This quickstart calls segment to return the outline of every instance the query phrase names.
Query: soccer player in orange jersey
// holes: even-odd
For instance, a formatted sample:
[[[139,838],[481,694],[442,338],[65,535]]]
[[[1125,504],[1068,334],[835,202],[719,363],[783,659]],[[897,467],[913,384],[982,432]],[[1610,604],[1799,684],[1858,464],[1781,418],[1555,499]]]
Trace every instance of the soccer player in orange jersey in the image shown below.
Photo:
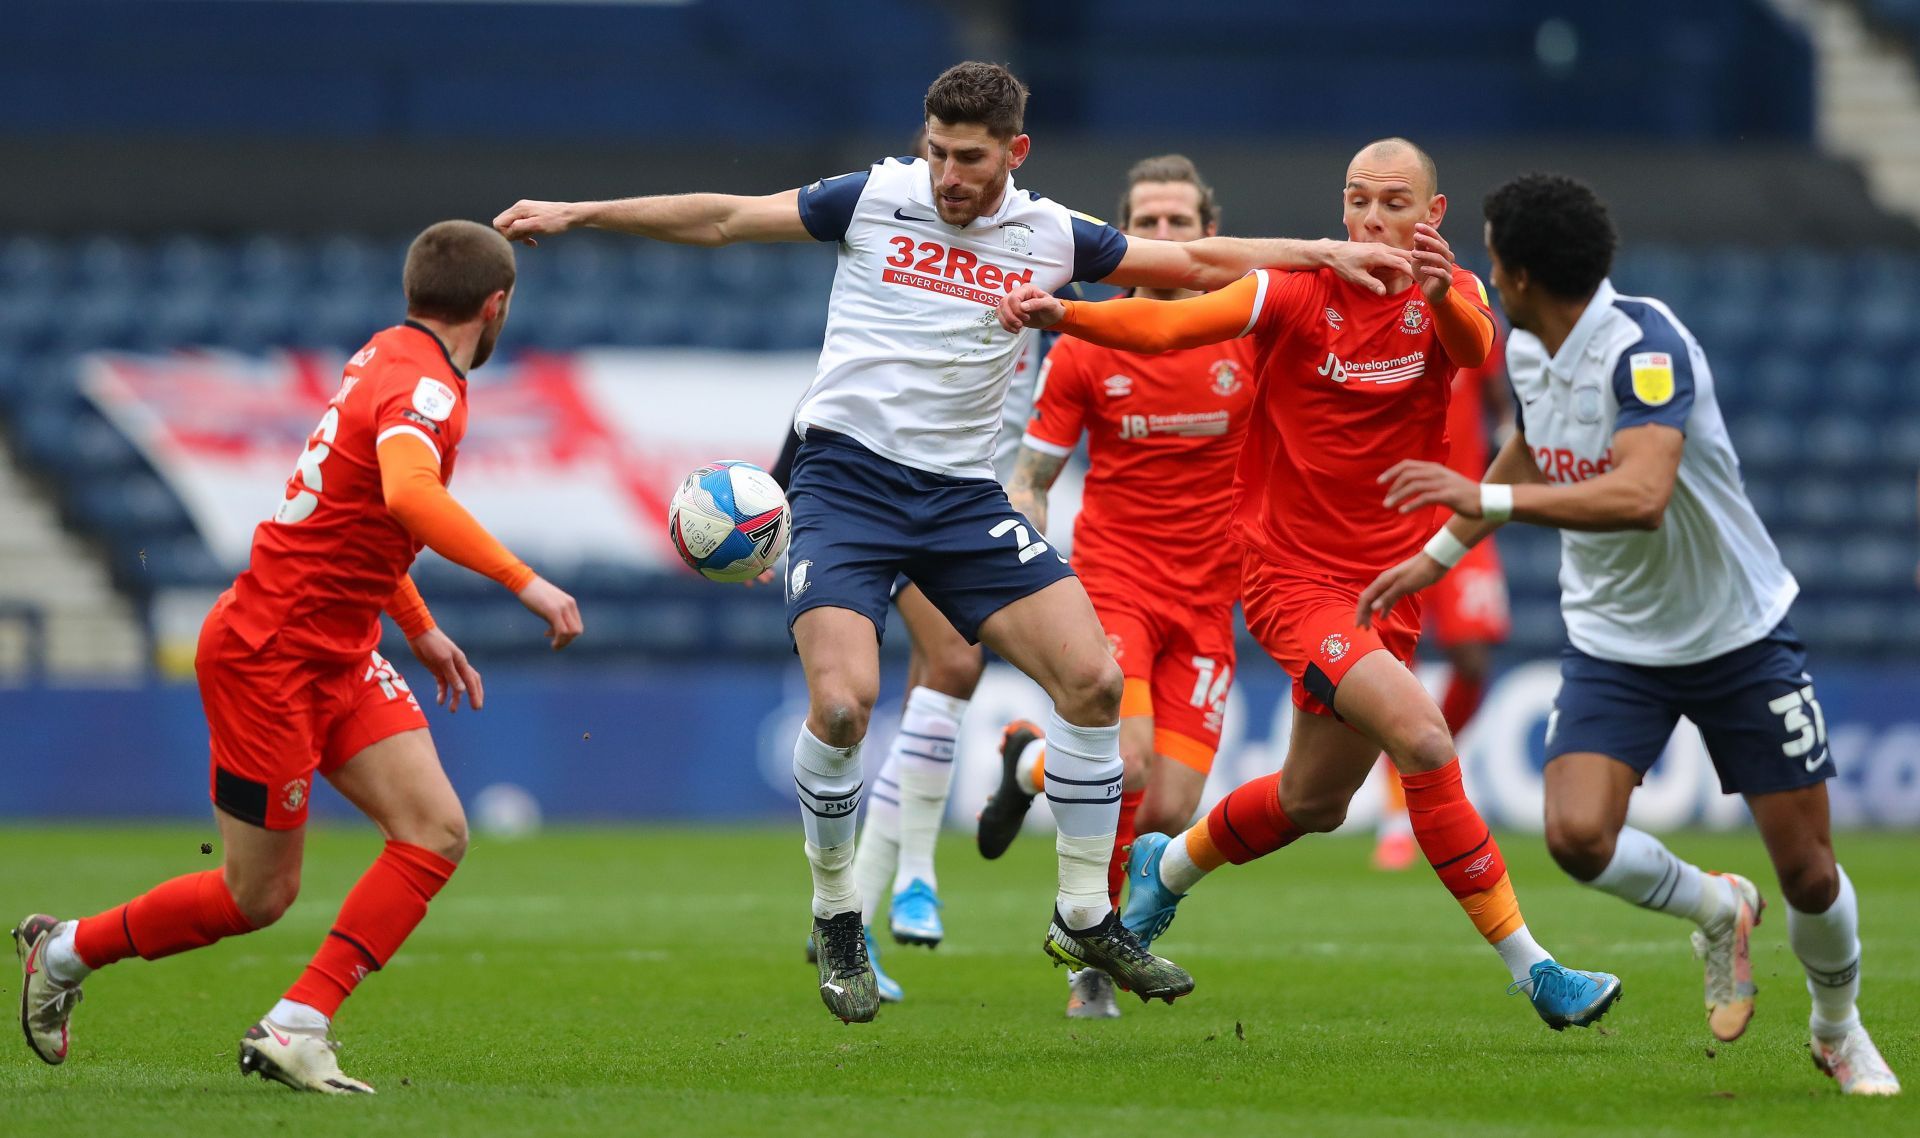
[[[1046,327],[1111,347],[1158,353],[1250,336],[1258,359],[1258,401],[1238,469],[1232,537],[1245,547],[1241,600],[1249,630],[1293,678],[1297,715],[1284,769],[1231,791],[1200,823],[1172,840],[1145,834],[1132,845],[1125,922],[1145,942],[1163,932],[1180,900],[1208,871],[1265,856],[1307,833],[1333,830],[1382,750],[1401,772],[1418,845],[1546,1023],[1557,1029],[1592,1024],[1619,997],[1618,977],[1564,968],[1527,930],[1497,843],[1465,794],[1451,736],[1440,711],[1408,667],[1419,632],[1418,608],[1403,608],[1362,628],[1356,603],[1375,575],[1419,550],[1442,518],[1437,508],[1403,513],[1384,505],[1376,477],[1398,459],[1444,460],[1446,406],[1453,373],[1486,360],[1495,332],[1485,292],[1473,274],[1457,267],[1438,229],[1447,208],[1431,158],[1405,139],[1384,139],[1361,149],[1347,170],[1342,192],[1348,238],[1410,249],[1415,268],[1383,297],[1347,285],[1326,273],[1257,271],[1213,294],[1175,302],[1134,299],[1076,305],[1024,287],[1003,301],[1000,318],[1009,325]],[[1181,552],[1221,535],[1189,534]]]
[[[547,624],[556,650],[583,631],[573,598],[541,578],[485,531],[446,491],[468,420],[466,373],[488,359],[508,313],[516,267],[510,243],[483,225],[451,220],[433,225],[412,242],[403,274],[409,319],[374,336],[346,365],[343,380],[300,457],[275,514],[256,529],[248,567],[214,606],[201,631],[194,667],[211,733],[210,789],[224,852],[222,867],[174,878],[121,905],[79,921],[29,915],[14,932],[23,966],[22,1020],[28,1044],[49,1065],[68,1058],[70,1017],[89,972],[133,956],[158,959],[273,924],[298,893],[306,819],[316,771],[381,828],[386,846],[349,895],[316,955],[284,997],[245,1034],[240,1067],[301,1090],[371,1094],[371,1085],[341,1073],[329,1037],[331,1018],[357,984],[392,958],[454,871],[466,847],[465,815],[437,757],[422,709],[400,674],[376,652],[383,609],[400,625],[450,713],[464,697],[476,711],[485,702],[481,678],[433,619],[406,572],[423,545],[504,585]]]
[[[1450,664],[1447,685],[1439,705],[1449,731],[1457,738],[1483,702],[1494,648],[1506,641],[1511,631],[1506,582],[1493,541],[1485,539],[1425,596],[1431,610],[1426,628]],[[1511,400],[1500,363],[1503,355],[1498,329],[1488,359],[1480,366],[1460,369],[1453,383],[1447,418],[1448,467],[1476,480],[1485,471],[1489,456],[1487,421],[1491,418],[1511,430]],[[1403,789],[1391,763],[1387,763],[1387,802],[1376,831],[1375,868],[1398,871],[1409,867],[1418,856]]]
[[[1091,464],[1074,533],[1073,563],[1087,589],[1124,677],[1119,744],[1125,773],[1108,890],[1117,907],[1126,853],[1137,832],[1177,833],[1193,818],[1214,755],[1235,662],[1232,611],[1238,591],[1239,551],[1226,542],[1190,557],[1166,558],[1167,543],[1192,531],[1224,528],[1231,508],[1233,471],[1253,405],[1253,355],[1248,340],[1146,356],[1062,337],[1042,364],[1039,393],[1007,487],[1011,504],[1043,530],[1047,523],[1047,494],[1085,431]],[[1218,232],[1218,207],[1212,190],[1185,156],[1167,155],[1142,160],[1131,169],[1117,222],[1124,233],[1164,240],[1190,241]],[[995,859],[1010,845],[1043,781],[1045,745],[1036,726],[1023,720],[1009,725],[1002,746],[1003,780],[980,814],[978,838],[982,854]],[[1106,1019],[1120,1015],[1110,978],[1091,967],[1072,973],[1068,1016]],[[1140,289],[1134,295],[1166,300],[1198,295],[1189,291]]]

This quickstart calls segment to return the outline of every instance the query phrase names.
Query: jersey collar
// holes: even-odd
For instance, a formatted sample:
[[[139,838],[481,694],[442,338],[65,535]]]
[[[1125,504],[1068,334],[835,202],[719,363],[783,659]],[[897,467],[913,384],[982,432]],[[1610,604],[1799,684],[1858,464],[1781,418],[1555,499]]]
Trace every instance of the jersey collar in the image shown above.
[[[1571,380],[1576,373],[1581,358],[1596,333],[1611,311],[1617,294],[1609,279],[1603,279],[1564,342],[1549,362],[1549,369],[1559,378]]]
[[[434,344],[438,349],[454,374],[463,381],[467,378],[466,372],[458,367],[452,359],[446,345],[434,331],[416,320],[409,318],[404,321],[403,326],[425,334]]]

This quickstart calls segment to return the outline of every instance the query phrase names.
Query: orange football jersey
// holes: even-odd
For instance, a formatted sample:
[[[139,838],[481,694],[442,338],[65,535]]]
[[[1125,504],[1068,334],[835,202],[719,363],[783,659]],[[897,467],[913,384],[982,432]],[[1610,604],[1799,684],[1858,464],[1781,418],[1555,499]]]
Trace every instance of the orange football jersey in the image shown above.
[[[466,381],[433,332],[410,322],[381,331],[347,362],[342,381],[288,481],[278,511],[256,529],[247,569],[236,579],[226,617],[232,628],[255,650],[272,640],[280,651],[319,659],[364,660],[380,641],[379,617],[422,546],[386,509],[376,448],[382,440],[401,432],[418,437],[439,455],[441,484],[449,482],[467,422]]]
[[[1232,512],[1235,468],[1254,404],[1254,345],[1246,339],[1159,354],[1133,353],[1062,337],[1043,362],[1034,410],[1026,432],[1026,444],[1058,456],[1071,453],[1084,429],[1088,434],[1090,467],[1074,532],[1073,565],[1089,582],[1113,590],[1177,590],[1174,599],[1194,605],[1231,604],[1238,592],[1240,550],[1226,538]]]
[[[1236,477],[1235,537],[1271,563],[1306,574],[1369,579],[1419,550],[1447,515],[1437,506],[1403,515],[1383,505],[1385,487],[1375,480],[1400,459],[1447,461],[1447,410],[1455,367],[1441,346],[1430,305],[1416,286],[1383,298],[1340,279],[1330,270],[1292,272],[1261,270],[1251,338],[1256,346],[1260,392]],[[1453,288],[1491,321],[1486,295],[1473,273],[1456,268]]]

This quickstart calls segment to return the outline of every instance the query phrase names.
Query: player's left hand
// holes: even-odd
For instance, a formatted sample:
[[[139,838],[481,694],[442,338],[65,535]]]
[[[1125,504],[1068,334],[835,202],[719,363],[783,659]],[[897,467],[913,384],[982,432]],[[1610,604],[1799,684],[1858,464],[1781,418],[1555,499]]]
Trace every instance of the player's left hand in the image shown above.
[[[1417,266],[1413,254],[1380,242],[1327,241],[1327,264],[1341,278],[1380,296],[1405,287],[1404,283],[1395,283],[1414,275]]]
[[[1033,285],[1022,285],[1007,295],[1002,301],[998,310],[999,322],[1006,331],[1017,334],[1028,326],[1043,329],[1051,327],[1064,318],[1066,312],[1065,303],[1045,290]]]
[[[464,653],[450,637],[436,627],[407,642],[416,659],[433,674],[436,684],[435,703],[446,707],[450,713],[456,711],[463,695],[474,710],[481,710],[484,700],[484,690],[480,674],[469,663]]]
[[[575,225],[573,203],[522,200],[498,214],[491,225],[510,241],[522,242],[529,246],[537,245],[536,237],[564,233]]]
[[[1434,227],[1421,223],[1415,226],[1413,258],[1415,279],[1429,303],[1437,305],[1443,302],[1452,285],[1452,274],[1456,265],[1450,246]]]
[[[1376,481],[1390,484],[1383,504],[1403,515],[1435,504],[1445,506],[1458,515],[1473,518],[1481,517],[1480,485],[1439,463],[1404,459],[1382,474]]]
[[[1414,555],[1398,565],[1382,573],[1361,594],[1358,600],[1355,619],[1358,627],[1369,628],[1374,620],[1386,617],[1398,601],[1435,583],[1447,572],[1447,568],[1423,552]]]

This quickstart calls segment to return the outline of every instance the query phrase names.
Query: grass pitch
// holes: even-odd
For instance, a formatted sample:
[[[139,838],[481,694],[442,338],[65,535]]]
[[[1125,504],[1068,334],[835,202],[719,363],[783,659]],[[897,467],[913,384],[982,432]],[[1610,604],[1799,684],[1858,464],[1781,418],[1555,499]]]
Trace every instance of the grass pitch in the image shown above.
[[[883,961],[908,992],[869,1026],[842,1026],[822,1008],[801,952],[809,921],[798,829],[559,831],[521,842],[476,841],[466,863],[398,959],[364,985],[337,1020],[344,1068],[378,1086],[377,1098],[319,1098],[237,1076],[237,1040],[295,976],[378,843],[369,830],[325,830],[312,836],[303,898],[277,927],[175,959],[120,964],[89,979],[68,1064],[48,1069],[12,1033],[0,1052],[0,1103],[13,1133],[116,1135],[329,1132],[375,1135],[720,1134],[1268,1134],[1920,1134],[1920,890],[1911,835],[1845,835],[1840,852],[1863,898],[1866,1023],[1911,1090],[1901,1101],[1843,1101],[1805,1054],[1806,997],[1777,903],[1755,938],[1760,1008],[1746,1039],[1720,1046],[1707,1033],[1684,925],[1573,886],[1550,865],[1538,838],[1511,834],[1504,846],[1533,930],[1566,963],[1621,973],[1626,996],[1597,1030],[1551,1033],[1505,987],[1506,974],[1429,871],[1376,875],[1361,839],[1310,839],[1257,865],[1224,870],[1199,888],[1160,947],[1195,972],[1197,992],[1172,1007],[1126,1000],[1119,1022],[1066,1022],[1064,977],[1040,953],[1051,893],[1051,842],[1024,838],[1002,863],[983,863],[961,835],[941,849],[948,942],[933,952],[887,945]],[[213,864],[198,852],[207,828],[19,828],[0,830],[0,916],[98,911],[168,875]],[[1682,835],[1671,843],[1684,857],[1749,873],[1774,895],[1757,837]],[[17,1000],[17,972],[1,973],[9,1015]]]

